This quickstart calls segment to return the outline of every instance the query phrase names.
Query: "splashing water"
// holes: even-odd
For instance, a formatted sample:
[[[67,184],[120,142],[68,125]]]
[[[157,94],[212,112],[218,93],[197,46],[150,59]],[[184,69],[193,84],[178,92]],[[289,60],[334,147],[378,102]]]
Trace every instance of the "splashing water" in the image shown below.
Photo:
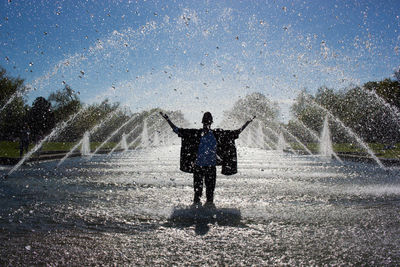
[[[160,140],[158,131],[155,131],[153,137],[152,147],[153,146],[155,146],[156,147],[160,145]]]
[[[118,108],[111,113],[103,120],[96,125],[92,127],[93,128],[89,130],[88,133],[89,136],[100,129],[112,118],[117,114],[118,110]],[[64,157],[60,160],[57,166],[60,166],[80,145],[82,148],[83,141],[84,143],[85,135]],[[90,141],[89,144],[89,150],[88,148],[89,153],[86,155],[90,155]]]
[[[147,119],[145,119],[143,123],[143,128],[141,136],[141,147],[145,148],[149,147],[149,137],[148,132]]]
[[[51,139],[56,137],[63,130],[80,114],[85,110],[87,109],[85,108],[81,108],[78,112],[70,116],[70,118],[66,121],[60,123],[53,129],[51,133],[44,138],[21,159],[8,173],[7,175],[11,175],[14,172],[19,169],[21,165],[37,151],[41,148],[44,143]]]
[[[336,117],[328,110],[310,98],[308,98],[313,105],[327,113],[327,115],[331,118],[342,127],[346,131],[348,135],[354,138],[360,146],[366,150],[367,152],[382,169],[386,169],[386,168],[376,155],[373,152],[365,142],[355,133],[348,127],[339,119]]]
[[[95,151],[89,156],[89,160],[91,159],[93,155],[97,153],[108,141],[118,133],[120,132],[123,127],[124,127],[129,123],[138,117],[138,115],[134,115],[124,123],[117,129],[107,137],[105,141],[97,147]]]
[[[320,140],[321,140],[319,147],[319,151],[320,155],[327,159],[331,159],[333,154],[333,150],[332,145],[331,136],[329,128],[328,120],[328,116],[326,116],[324,120],[323,127]]]
[[[127,135],[124,133],[122,134],[121,143],[121,148],[126,152],[128,149],[127,139]]]
[[[314,131],[309,128],[301,121],[296,118],[295,119],[296,123],[297,123],[307,131],[312,137],[320,143],[321,143],[321,139]],[[332,154],[335,158],[335,159],[341,163],[343,163],[343,162],[337,154],[332,150]]]
[[[279,135],[278,142],[276,147],[277,151],[282,152],[284,152],[282,151],[286,148],[287,144],[283,135],[283,133],[280,133]]]
[[[84,135],[81,146],[81,154],[85,156],[91,155],[90,154],[90,135],[89,131],[86,131],[84,134]]]

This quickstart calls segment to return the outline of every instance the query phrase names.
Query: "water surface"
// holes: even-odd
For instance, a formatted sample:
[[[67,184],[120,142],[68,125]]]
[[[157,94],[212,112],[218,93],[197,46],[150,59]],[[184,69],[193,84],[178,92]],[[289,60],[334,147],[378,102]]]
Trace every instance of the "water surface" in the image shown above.
[[[191,175],[179,171],[179,146],[152,148],[108,155],[95,155],[90,161],[86,158],[72,158],[56,169],[57,161],[26,164],[6,180],[0,180],[0,265],[52,264],[77,265],[101,264],[146,265],[152,264],[199,265],[215,264],[236,265],[277,265],[281,264],[300,265],[326,264],[333,265],[365,264],[370,265],[400,265],[400,182],[398,168],[386,171],[374,165],[345,162],[326,162],[315,156],[292,155],[252,148],[239,148],[239,174],[232,176],[218,175],[215,197],[216,210],[194,210],[189,208],[193,195]],[[9,167],[1,167],[0,174],[6,173]]]

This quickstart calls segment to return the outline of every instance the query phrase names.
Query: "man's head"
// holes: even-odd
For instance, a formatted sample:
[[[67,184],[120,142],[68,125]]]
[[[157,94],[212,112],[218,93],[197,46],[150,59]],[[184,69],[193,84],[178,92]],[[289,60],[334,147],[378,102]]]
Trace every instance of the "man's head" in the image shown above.
[[[203,116],[202,122],[204,126],[211,126],[211,125],[213,122],[213,118],[211,113],[209,112],[205,112]]]

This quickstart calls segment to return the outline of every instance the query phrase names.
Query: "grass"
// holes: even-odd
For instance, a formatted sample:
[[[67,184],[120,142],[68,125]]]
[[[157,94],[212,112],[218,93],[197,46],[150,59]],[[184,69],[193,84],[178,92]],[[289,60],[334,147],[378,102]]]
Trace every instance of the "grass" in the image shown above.
[[[394,148],[389,149],[385,149],[386,144],[372,143],[367,144],[377,156],[383,158],[400,158],[400,143],[396,144]],[[336,143],[338,144],[333,144],[333,148],[336,153],[349,153],[366,155],[368,154],[366,150],[357,145],[349,143]],[[319,149],[319,143],[308,143],[306,145],[309,150],[314,153],[318,153]],[[296,143],[291,144],[293,149],[298,150],[305,150],[302,146]]]
[[[387,158],[400,158],[400,143],[396,144],[394,149],[384,149],[386,144],[370,143],[369,146],[374,152],[378,157]],[[15,158],[19,158],[19,142],[0,141],[0,157]],[[70,151],[76,143],[72,142],[50,142],[44,144],[41,151]],[[356,145],[348,143],[342,143],[340,144],[334,144],[333,147],[335,152],[342,153],[366,154],[365,150]],[[305,146],[313,153],[318,153],[319,145],[318,143],[309,143]],[[112,149],[117,143],[111,142],[105,144],[101,149]],[[291,144],[293,149],[298,150],[305,150],[302,146],[296,143]],[[91,142],[91,151],[94,151],[101,143],[99,142]],[[35,146],[33,144],[28,147],[31,149]]]
[[[19,158],[19,142],[0,141],[0,157],[15,158]],[[49,142],[44,144],[41,150],[43,152],[51,152],[59,151],[68,152],[73,148],[76,143],[72,142]],[[105,144],[101,149],[112,149],[117,143],[111,142]],[[92,151],[93,151],[102,143],[98,142],[91,142],[90,146]],[[32,143],[29,147],[30,151],[34,146]]]

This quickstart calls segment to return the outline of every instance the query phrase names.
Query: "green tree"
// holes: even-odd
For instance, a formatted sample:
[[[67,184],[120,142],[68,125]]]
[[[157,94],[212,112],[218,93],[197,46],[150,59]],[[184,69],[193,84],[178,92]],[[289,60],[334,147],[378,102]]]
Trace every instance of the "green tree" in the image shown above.
[[[279,112],[278,104],[273,102],[260,92],[256,92],[246,96],[243,98],[236,101],[232,108],[224,113],[224,124],[231,125],[232,120],[235,124],[234,127],[241,126],[241,124],[248,120],[253,116],[257,116],[258,120],[265,122],[275,121],[277,119]]]
[[[384,79],[384,80],[377,82],[368,82],[364,84],[364,88],[367,90],[375,92],[377,95],[381,97],[388,103],[395,106],[400,109],[400,82],[389,79]]]
[[[25,117],[27,109],[23,95],[27,88],[24,85],[24,80],[20,78],[15,78],[8,76],[5,69],[0,68],[0,134],[0,140],[15,140],[19,136],[19,132],[24,122]]]
[[[309,94],[304,89],[297,97],[294,103],[291,108],[291,113],[299,120],[311,130],[315,132],[320,132],[324,118],[327,114],[315,105],[313,105],[313,102],[317,102],[316,98]],[[295,122],[291,122],[290,125],[291,132],[296,133],[295,129],[301,126],[293,127],[297,124]],[[318,98],[321,99],[321,97]]]
[[[297,98],[291,109],[293,115],[311,129],[317,132],[321,131],[323,119],[326,115],[325,108],[333,115],[335,119],[331,118],[330,123],[331,132],[334,142],[351,142],[352,140],[347,132],[336,120],[340,120],[345,125],[367,142],[372,142],[391,143],[399,139],[398,135],[399,129],[398,124],[395,117],[388,112],[388,107],[378,100],[374,94],[368,93],[365,87],[355,87],[349,88],[344,91],[337,91],[323,87],[319,88],[315,97],[302,92]],[[387,81],[378,83],[374,82],[366,83],[367,87],[372,88],[379,89],[378,92],[393,92],[393,84]],[[296,123],[293,122],[289,124],[293,129]],[[390,89],[383,89],[389,85]]]
[[[49,134],[52,129],[54,128],[55,124],[55,118],[54,113],[51,106],[51,103],[42,97],[37,97],[33,103],[31,108],[28,113],[28,121],[32,136],[33,139],[36,140],[43,138],[45,135]]]
[[[78,93],[73,90],[69,85],[65,85],[64,89],[58,90],[50,94],[47,100],[52,104],[54,112],[55,119],[57,123],[65,120],[74,113],[78,112],[82,105],[81,101],[79,100]]]

